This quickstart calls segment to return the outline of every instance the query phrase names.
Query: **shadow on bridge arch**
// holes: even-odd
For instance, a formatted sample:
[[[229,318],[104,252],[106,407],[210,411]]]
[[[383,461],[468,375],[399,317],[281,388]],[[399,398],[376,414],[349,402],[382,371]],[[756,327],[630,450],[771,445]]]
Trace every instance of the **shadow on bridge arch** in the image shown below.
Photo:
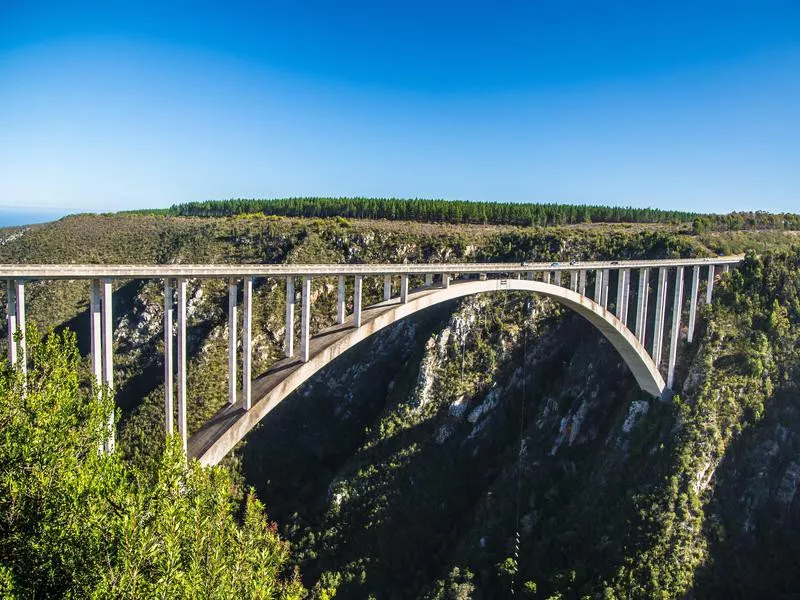
[[[631,371],[641,389],[652,396],[660,397],[665,388],[665,383],[652,359],[633,333],[613,314],[587,297],[562,287],[538,281],[515,279],[495,279],[491,280],[456,282],[445,288],[422,288],[409,294],[407,303],[403,303],[397,298],[376,304],[363,310],[361,327],[355,328],[351,317],[342,324],[326,329],[313,336],[310,342],[310,356],[308,362],[301,362],[297,357],[280,360],[253,382],[253,405],[247,412],[239,405],[226,406],[188,440],[188,455],[207,465],[216,464],[276,406],[303,383],[344,352],[380,330],[418,311],[443,302],[474,294],[502,291],[526,291],[548,297],[583,316],[598,329],[614,347]]]

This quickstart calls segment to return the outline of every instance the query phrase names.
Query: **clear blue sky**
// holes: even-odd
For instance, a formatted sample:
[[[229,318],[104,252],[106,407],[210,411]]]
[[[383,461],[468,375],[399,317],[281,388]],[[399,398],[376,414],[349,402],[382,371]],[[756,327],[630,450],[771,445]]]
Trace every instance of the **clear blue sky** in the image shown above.
[[[103,210],[161,206],[206,198],[350,195],[619,204],[718,212],[752,209],[800,212],[800,1],[658,1],[533,0],[514,2],[322,2],[285,0],[279,2],[29,1],[0,0],[0,207],[16,206]]]

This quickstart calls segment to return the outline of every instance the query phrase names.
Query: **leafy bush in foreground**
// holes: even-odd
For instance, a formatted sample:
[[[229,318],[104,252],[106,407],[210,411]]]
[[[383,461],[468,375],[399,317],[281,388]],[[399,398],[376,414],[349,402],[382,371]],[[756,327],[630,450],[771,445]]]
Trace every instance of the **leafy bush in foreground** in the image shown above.
[[[285,573],[290,550],[267,519],[262,506],[252,495],[247,498],[241,520],[230,477],[222,469],[187,465],[178,441],[170,438],[155,473],[133,469],[122,461],[119,453],[107,455],[99,451],[113,403],[106,393],[98,398],[80,386],[79,358],[72,332],[42,338],[30,330],[29,349],[31,360],[27,381],[6,363],[0,377],[0,597],[14,598],[32,597],[103,598],[146,597],[177,598],[300,598],[305,595],[296,573]]]

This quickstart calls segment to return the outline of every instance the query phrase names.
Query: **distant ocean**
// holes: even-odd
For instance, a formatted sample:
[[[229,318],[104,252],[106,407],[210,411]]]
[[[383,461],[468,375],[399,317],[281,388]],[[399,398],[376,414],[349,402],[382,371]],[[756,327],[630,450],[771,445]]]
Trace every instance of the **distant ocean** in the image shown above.
[[[68,210],[48,209],[17,209],[4,207],[0,207],[0,227],[6,227],[42,223],[57,220],[73,212]]]

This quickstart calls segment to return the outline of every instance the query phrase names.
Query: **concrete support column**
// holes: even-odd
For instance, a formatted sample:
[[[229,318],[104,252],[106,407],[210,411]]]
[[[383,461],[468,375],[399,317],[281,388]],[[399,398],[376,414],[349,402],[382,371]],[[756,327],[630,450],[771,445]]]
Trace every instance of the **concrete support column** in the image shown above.
[[[526,279],[529,280],[534,280],[534,272],[532,271],[528,271],[526,274]]]
[[[624,307],[624,299],[626,287],[625,276],[625,269],[617,269],[617,290],[615,308],[615,313],[618,319],[623,321]]]
[[[99,280],[90,280],[90,298],[89,313],[90,335],[90,358],[92,374],[92,382],[95,395],[100,392],[103,380],[103,374],[102,363],[103,359],[102,344],[102,316],[101,309],[102,305],[101,290],[101,286]]]
[[[561,286],[561,277],[562,275],[561,270],[556,270],[554,274],[554,284],[557,286]]]
[[[608,308],[609,277],[609,269],[602,269],[602,286],[601,299],[600,303],[604,309]]]
[[[253,283],[252,277],[246,276],[243,280],[243,308],[242,339],[243,350],[242,361],[242,405],[245,410],[249,410],[252,405],[252,305]]]
[[[231,405],[235,404],[237,400],[237,388],[238,384],[237,369],[237,356],[238,342],[237,338],[238,322],[238,281],[230,278],[228,286],[229,297],[228,316],[228,381],[229,385],[228,398],[228,404]]]
[[[639,270],[639,276],[636,317],[635,334],[640,343],[644,346],[646,338],[646,329],[647,307],[649,291],[649,268],[643,268]]]
[[[663,334],[663,330],[665,314],[667,283],[665,266],[659,268],[658,282],[656,292],[656,304],[653,347],[653,361],[658,369],[660,366],[662,354]]]
[[[449,288],[450,284],[450,275],[448,274],[442,274],[441,277],[441,284],[443,289],[445,289]]]
[[[103,382],[109,389],[113,389],[114,384],[113,377],[113,326],[112,303],[112,282],[109,278],[102,281],[102,305],[103,369]]]
[[[311,276],[304,276],[302,282],[301,311],[301,361],[308,362],[310,355],[310,321],[311,299]]]
[[[730,270],[730,266],[729,264],[725,264],[724,266],[723,264],[723,274],[725,274],[729,272]]]
[[[187,302],[186,294],[188,281],[184,278],[177,278],[177,308],[178,314],[177,345],[177,428],[184,451],[186,451],[188,435],[186,415],[187,407]]]
[[[345,277],[342,275],[338,275],[338,296],[337,315],[339,324],[343,324],[345,321],[345,316],[346,312],[345,308],[346,286]]]
[[[15,342],[17,347],[17,363],[25,376],[27,372],[26,327],[25,292],[25,282],[20,280],[14,281],[15,295],[15,313],[17,330],[20,338],[18,343]]]
[[[684,266],[679,266],[676,271],[673,309],[672,328],[670,343],[670,350],[668,364],[668,368],[667,387],[672,389],[674,382],[674,375],[679,337],[683,299],[683,286]]]
[[[400,300],[403,305],[408,302],[409,279],[408,275],[405,274],[401,276]]]
[[[174,406],[173,402],[174,384],[173,343],[174,299],[172,281],[168,277],[164,281],[164,319],[163,323],[164,335],[164,383],[165,395],[164,399],[165,417],[165,430],[168,435],[172,434],[174,430]],[[94,348],[96,328],[92,326],[92,339]],[[91,315],[92,323],[94,323],[95,312],[93,306]],[[100,364],[95,365],[93,349],[93,369]]]
[[[715,268],[714,265],[708,265],[708,273],[706,293],[706,304],[711,304],[712,300],[712,295],[714,283]]]
[[[624,269],[620,272],[622,273],[623,290],[621,312],[621,319],[623,324],[627,326],[629,309],[630,285],[630,269]]]
[[[355,275],[354,282],[354,307],[353,318],[354,326],[357,328],[361,326],[361,313],[362,291],[362,275]]]
[[[625,294],[623,299],[624,305],[624,311],[623,313],[625,317],[624,322],[627,327],[627,320],[629,313],[630,295],[631,277],[630,273],[631,273],[630,269],[625,269],[625,281],[626,285]]]
[[[580,270],[579,275],[578,293],[583,296],[587,295],[586,294],[587,276],[586,270]]]
[[[9,361],[12,366],[17,363],[17,347],[15,337],[17,328],[16,317],[16,286],[14,280],[7,280],[7,324]]]
[[[103,364],[103,383],[109,390],[113,392],[114,385],[113,374],[113,328],[112,305],[112,281],[105,278],[102,282],[102,342]],[[115,443],[115,425],[114,410],[109,416],[108,429],[108,436],[106,444],[106,450],[109,454],[114,451]],[[21,355],[24,361],[24,348]],[[18,306],[20,296],[18,290]]]
[[[578,288],[578,272],[573,270],[574,271],[570,271],[570,290],[574,292],[577,292]]]
[[[294,336],[295,296],[295,284],[293,275],[286,278],[286,293],[285,316],[285,329],[284,352],[286,357],[291,358],[294,354]],[[340,310],[342,303],[340,302]]]
[[[425,286],[432,286],[433,282],[433,274],[429,273],[425,275]]]
[[[113,336],[111,280],[91,280],[90,285],[90,308],[89,312],[90,332],[90,356],[94,391],[99,395],[102,385],[107,386],[109,390],[113,390]],[[115,444],[115,427],[114,412],[112,409],[107,426],[107,437],[100,447],[100,451],[113,452]],[[19,304],[19,293],[17,289],[17,304]]]
[[[551,280],[551,275],[550,271],[547,271],[543,272],[543,282],[547,284],[550,284]]]
[[[90,302],[89,311],[90,333],[90,356],[92,375],[92,388],[95,395],[99,395],[102,391],[103,374],[102,365],[103,358],[102,345],[102,298],[101,285],[99,280],[90,280]],[[108,441],[107,437],[99,443],[99,452],[102,453],[106,452]]]
[[[694,265],[692,273],[692,285],[690,294],[690,310],[688,327],[687,342],[692,344],[696,318],[697,301],[699,284],[699,273],[700,269],[699,265]]]
[[[601,305],[602,297],[603,272],[596,268],[595,273],[594,288],[593,301]]]
[[[388,275],[384,275],[383,297],[384,301],[390,300],[392,295],[392,276],[387,274]]]

